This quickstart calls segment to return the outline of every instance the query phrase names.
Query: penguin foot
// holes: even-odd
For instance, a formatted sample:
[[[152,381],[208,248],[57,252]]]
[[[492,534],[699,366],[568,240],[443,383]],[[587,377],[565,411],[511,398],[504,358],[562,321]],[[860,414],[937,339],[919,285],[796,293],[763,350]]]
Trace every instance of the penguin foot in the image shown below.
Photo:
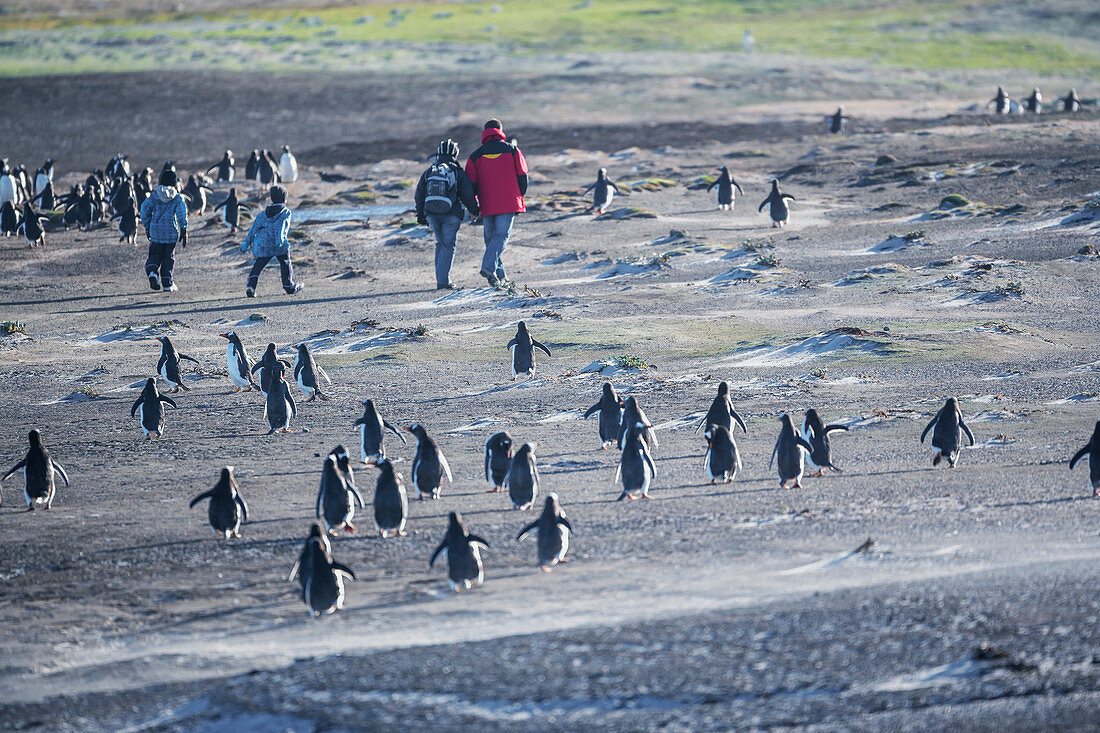
[[[800,482],[796,480],[793,484],[791,488],[798,489],[799,489],[803,488],[800,483]]]
[[[558,560],[559,563],[565,563],[569,562],[568,558],[564,557],[563,557]]]
[[[346,523],[344,527],[345,532],[346,532],[350,533],[355,531],[355,527],[354,525],[350,523]]]
[[[403,530],[399,530],[396,532],[396,536],[407,536],[408,532],[407,531],[402,529]]]
[[[502,487],[497,486],[488,490],[487,493],[496,493],[501,491]]]
[[[542,564],[541,569],[544,573],[547,573],[551,572],[551,567]]]

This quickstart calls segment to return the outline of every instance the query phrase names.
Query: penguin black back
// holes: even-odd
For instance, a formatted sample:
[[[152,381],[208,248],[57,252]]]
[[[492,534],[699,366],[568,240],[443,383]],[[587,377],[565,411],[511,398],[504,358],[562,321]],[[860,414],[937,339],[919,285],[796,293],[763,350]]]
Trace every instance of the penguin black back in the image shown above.
[[[601,450],[606,449],[617,440],[620,430],[622,421],[623,403],[610,382],[604,382],[602,389],[601,399],[587,410],[584,415],[585,419],[598,412],[598,432],[601,442]]]
[[[534,353],[534,348],[540,348],[547,356],[551,356],[550,350],[531,336],[524,321],[519,321],[517,328],[517,333],[508,343],[506,347],[512,351],[512,361],[513,381],[519,374],[531,375],[534,371],[536,363]]]
[[[1071,471],[1078,461],[1087,456],[1089,460],[1089,479],[1093,492],[1093,496],[1100,496],[1100,421],[1097,421],[1091,439],[1070,460],[1069,467]]]
[[[36,428],[28,432],[29,448],[23,459],[17,463],[1,477],[0,481],[5,480],[19,469],[23,469],[25,482],[24,495],[28,505],[28,511],[33,511],[36,504],[42,504],[47,511],[52,507],[52,503],[56,495],[56,487],[55,476],[60,476],[68,489],[69,480],[63,467],[52,459],[51,455],[44,445],[40,433]]]
[[[449,581],[452,591],[457,592],[464,589],[468,589],[483,582],[483,566],[479,550],[489,548],[489,543],[481,537],[468,532],[459,513],[451,511],[449,515],[448,529],[443,540],[433,553],[429,562],[429,567],[433,566],[439,555],[445,551],[447,555]]]
[[[568,561],[565,556],[568,550],[570,535],[574,530],[572,525],[559,505],[557,494],[551,492],[546,498],[543,510],[538,519],[525,526],[515,538],[520,541],[533,530],[537,530],[537,556],[539,565],[544,572],[550,572],[552,567]]]
[[[492,435],[486,440],[484,461],[485,477],[492,487],[489,492],[498,492],[502,490],[511,463],[513,439],[507,431],[501,431]]]

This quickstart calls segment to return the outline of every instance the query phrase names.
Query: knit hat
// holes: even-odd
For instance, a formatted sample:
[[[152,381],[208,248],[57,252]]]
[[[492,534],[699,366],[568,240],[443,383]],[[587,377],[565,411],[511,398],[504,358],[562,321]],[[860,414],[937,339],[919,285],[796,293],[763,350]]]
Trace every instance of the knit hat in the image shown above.
[[[272,203],[279,204],[285,204],[288,193],[286,188],[280,185],[275,185],[270,188],[269,193]]]
[[[178,177],[176,173],[169,169],[164,169],[159,176],[158,184],[162,186],[178,186]]]

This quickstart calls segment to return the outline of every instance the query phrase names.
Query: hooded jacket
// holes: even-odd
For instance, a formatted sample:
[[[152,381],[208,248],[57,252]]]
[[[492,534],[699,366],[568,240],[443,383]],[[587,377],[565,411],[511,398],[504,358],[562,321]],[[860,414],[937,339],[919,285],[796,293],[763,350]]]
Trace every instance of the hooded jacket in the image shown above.
[[[151,241],[158,244],[176,244],[187,231],[187,207],[183,197],[175,186],[157,186],[149,197],[142,202],[140,209],[141,220]]]
[[[462,219],[465,206],[475,218],[480,212],[471,181],[455,159],[451,157],[444,158],[440,157],[437,162],[448,164],[454,171],[457,190],[456,202],[448,214]],[[424,218],[427,181],[430,168],[423,173],[418,182],[414,197],[417,216],[418,220]]]
[[[288,236],[290,228],[291,212],[284,204],[271,204],[257,216],[250,228],[245,240],[241,247],[242,253],[251,249],[255,257],[269,257],[289,254],[289,243]]]
[[[528,168],[522,152],[515,146],[508,143],[502,130],[492,128],[482,131],[482,145],[472,153],[465,166],[466,173],[474,187],[482,217],[510,213],[521,213],[526,211],[524,199],[528,183]]]

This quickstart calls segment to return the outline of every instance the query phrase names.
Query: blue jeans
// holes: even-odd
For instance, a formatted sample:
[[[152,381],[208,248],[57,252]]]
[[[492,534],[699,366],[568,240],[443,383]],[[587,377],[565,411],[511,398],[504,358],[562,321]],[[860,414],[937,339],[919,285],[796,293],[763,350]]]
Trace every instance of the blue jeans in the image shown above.
[[[150,242],[147,260],[145,264],[145,271],[147,276],[158,274],[161,285],[165,288],[170,287],[173,281],[173,273],[175,261],[174,254],[176,243],[165,244]]]
[[[274,255],[279,264],[283,288],[289,293],[294,289],[295,285],[292,278],[293,272],[289,254],[284,255]],[[259,275],[272,258],[270,255],[266,257],[256,257],[247,279],[246,287],[255,289],[257,285]]]
[[[514,213],[483,216],[483,234],[486,248],[482,263],[482,270],[493,274],[497,280],[504,280],[506,276],[501,257],[506,248],[515,217]]]
[[[437,214],[427,213],[426,218],[436,240],[435,257],[435,274],[437,287],[446,287],[450,282],[450,274],[455,254],[457,234],[463,218],[449,214]]]

